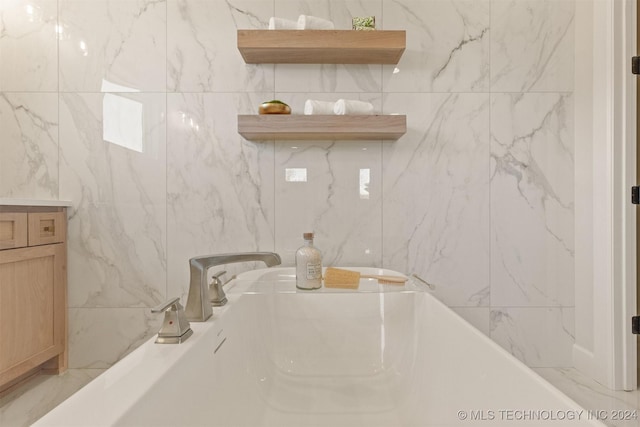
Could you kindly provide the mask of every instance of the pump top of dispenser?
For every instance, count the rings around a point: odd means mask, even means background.
[[[313,232],[309,232],[307,233],[303,233],[303,239],[308,240],[313,240],[314,236],[314,234]]]

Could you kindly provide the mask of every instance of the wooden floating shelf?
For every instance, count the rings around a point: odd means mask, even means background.
[[[406,133],[406,115],[271,115],[238,115],[238,133],[247,139],[256,141],[267,140],[361,140],[381,139],[396,140]]]
[[[237,30],[237,46],[246,63],[252,64],[265,63],[304,64],[397,64],[406,47],[406,31],[402,30],[389,31],[321,30]]]

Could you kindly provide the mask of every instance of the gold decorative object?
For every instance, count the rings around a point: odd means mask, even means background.
[[[277,100],[272,100],[267,102],[262,103],[259,107],[259,114],[291,114],[291,108],[285,103],[281,101]]]

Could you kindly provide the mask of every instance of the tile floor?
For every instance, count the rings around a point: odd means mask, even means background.
[[[0,399],[0,427],[14,427],[29,426],[78,390],[102,373],[106,369],[70,369],[61,376],[47,375],[39,375]]]
[[[640,389],[631,392],[621,391],[612,391],[606,388],[572,368],[537,368],[533,370],[581,406],[594,414],[602,414],[601,421],[609,426],[629,426],[640,427]],[[620,421],[612,419],[616,411],[626,411],[632,418],[626,421]]]
[[[71,369],[61,376],[39,376],[0,399],[0,427],[13,427],[28,426],[34,422],[104,371],[104,369]],[[640,417],[640,391],[629,392],[609,390],[571,368],[535,368],[536,372],[587,410],[596,411],[606,414],[608,419],[603,420],[608,426],[629,426],[640,427],[640,419],[634,419],[621,422],[610,419],[613,411],[626,410],[632,413],[637,410]]]

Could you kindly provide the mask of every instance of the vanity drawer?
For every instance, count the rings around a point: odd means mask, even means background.
[[[0,212],[0,249],[6,249],[26,247],[28,242],[27,235],[27,213]]]
[[[66,232],[65,212],[30,212],[28,215],[28,242],[29,246],[34,246],[65,242]]]

